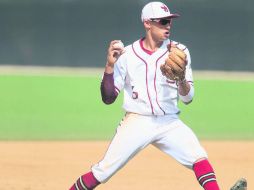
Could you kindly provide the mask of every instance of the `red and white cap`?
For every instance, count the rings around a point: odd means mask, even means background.
[[[143,21],[151,19],[168,18],[175,18],[181,16],[178,14],[172,14],[169,9],[164,3],[160,2],[150,2],[144,6],[142,10],[141,17],[142,22],[145,22]]]

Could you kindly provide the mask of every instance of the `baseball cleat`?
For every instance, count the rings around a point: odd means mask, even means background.
[[[234,185],[234,186],[231,187],[230,190],[247,190],[247,180],[243,178],[239,179]]]

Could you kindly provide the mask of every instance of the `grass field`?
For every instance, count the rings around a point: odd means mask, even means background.
[[[0,99],[0,140],[101,140],[108,139],[113,136],[116,127],[124,113],[121,107],[122,100],[122,96],[119,97],[115,104],[107,106],[102,103],[99,90],[100,82],[100,77],[96,76],[37,76],[15,75],[0,75],[0,84],[1,88]],[[253,97],[254,93],[254,81],[212,80],[205,80],[199,79],[195,81],[195,98],[192,104],[187,106],[180,104],[182,112],[181,118],[193,129],[200,138],[205,139],[254,139]]]

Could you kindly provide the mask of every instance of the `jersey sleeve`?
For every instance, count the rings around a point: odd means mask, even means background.
[[[187,48],[183,51],[186,53],[187,57],[186,73],[185,76],[187,81],[193,85],[193,78],[191,64],[191,57],[188,49]]]
[[[119,95],[120,92],[124,87],[126,75],[127,70],[126,67],[126,57],[124,56],[127,56],[123,54],[123,55],[119,57],[119,58],[115,64],[114,69],[114,76],[113,74],[114,80],[115,89]]]
[[[187,82],[190,84],[190,90],[188,94],[184,96],[183,96],[179,94],[179,96],[182,102],[184,102],[186,104],[190,103],[192,100],[194,96],[194,91],[193,78],[191,64],[191,57],[188,49],[186,48],[188,47],[185,47],[184,52],[186,53],[187,57],[187,61],[185,77]]]

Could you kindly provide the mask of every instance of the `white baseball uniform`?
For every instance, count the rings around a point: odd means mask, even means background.
[[[126,112],[125,116],[117,128],[116,133],[103,159],[98,163],[92,166],[92,171],[97,180],[104,184],[111,176],[121,168],[135,155],[149,144],[153,145],[174,158],[179,162],[187,167],[191,167],[195,161],[201,158],[207,158],[207,154],[190,128],[177,118],[180,112],[177,105],[179,99],[186,103],[192,100],[194,93],[190,54],[187,48],[183,45],[173,41],[165,40],[160,48],[155,52],[150,54],[143,48],[141,39],[124,48],[126,52],[121,55],[115,64],[113,77],[115,88],[118,94],[122,89],[124,92],[124,98],[123,107]],[[165,63],[165,60],[169,53],[167,47],[170,42],[176,44],[181,49],[183,49],[187,56],[186,79],[190,84],[191,88],[188,95],[182,96],[178,94],[178,87],[176,83],[163,76],[160,69],[160,65]]]

